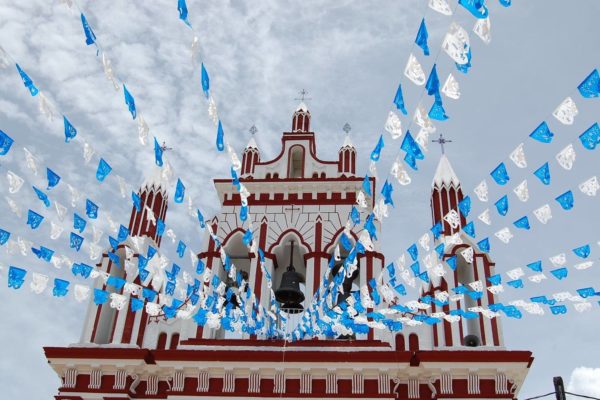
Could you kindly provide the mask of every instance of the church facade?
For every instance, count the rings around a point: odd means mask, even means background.
[[[115,265],[106,252],[98,268],[105,273],[96,279],[94,287],[112,292],[111,299],[122,299],[121,304],[90,304],[80,342],[67,347],[45,347],[47,361],[61,379],[56,400],[121,399],[255,399],[259,398],[414,399],[515,399],[533,360],[531,352],[505,349],[499,317],[485,313],[489,304],[496,303],[496,294],[486,290],[495,267],[489,255],[475,252],[469,261],[461,253],[470,244],[468,237],[461,236],[461,242],[446,246],[444,257],[458,256],[455,272],[433,277],[429,283],[421,287],[421,295],[434,298],[475,281],[482,282],[482,296],[477,300],[465,295],[441,306],[435,302],[421,311],[430,316],[450,315],[453,310],[479,310],[477,318],[448,318],[434,325],[410,323],[397,333],[372,328],[365,334],[289,342],[231,331],[217,325],[200,326],[189,316],[194,308],[180,309],[179,318],[158,318],[147,306],[134,313],[130,307],[130,297],[143,298],[140,292],[107,287],[107,276],[117,276],[132,284],[152,287],[158,292],[157,307],[167,303],[165,269],[157,256],[148,261],[146,276],[140,276],[136,262],[147,253],[148,245],[161,249],[156,220],[166,220],[168,204],[168,187],[159,170],[142,185],[139,193],[143,206],[141,210],[132,209],[130,224],[131,237],[118,248],[119,259],[137,261]],[[240,217],[240,195],[230,179],[214,179],[222,211],[207,222],[221,243],[206,234],[206,248],[196,256],[226,283],[219,243],[246,279],[258,303],[268,310],[272,291],[263,274],[270,274],[274,290],[280,287],[292,265],[302,296],[286,323],[292,324],[302,316],[301,310],[309,307],[340,241],[350,213],[364,182],[356,173],[356,150],[348,136],[339,150],[337,161],[318,158],[310,111],[303,102],[294,112],[291,131],[282,133],[280,153],[273,160],[264,160],[253,138],[244,149],[239,180],[248,190],[248,221],[267,262],[267,272],[261,269],[258,257],[244,243],[244,227]],[[460,183],[447,157],[442,155],[432,185],[431,206],[434,223],[443,221],[442,241],[459,231],[442,218],[457,207],[463,196]],[[382,273],[386,261],[377,243],[358,257],[358,268],[344,284],[351,293]],[[372,196],[367,198],[367,214],[376,206],[376,179],[370,178]],[[360,226],[349,229],[354,243],[361,238]]]

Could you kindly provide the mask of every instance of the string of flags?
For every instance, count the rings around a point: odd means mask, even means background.
[[[435,61],[428,78],[426,77],[423,68],[411,52],[403,75],[417,85],[424,87],[428,95],[434,96],[434,103],[428,114],[420,104],[416,109],[413,121],[421,128],[416,140],[407,129],[399,149],[405,152],[404,160],[412,169],[417,170],[417,161],[425,158],[422,148],[426,150],[429,134],[436,130],[432,120],[444,121],[448,118],[443,107],[441,93],[452,99],[457,99],[461,96],[458,82],[450,72],[441,89]],[[440,53],[443,49],[455,62],[458,70],[464,73],[468,72],[471,59],[471,49],[468,33],[455,22],[452,22],[440,48]],[[393,184],[389,181],[390,176],[396,178],[400,185],[408,185],[412,181],[401,160],[397,157],[383,186],[382,194],[383,199],[375,206],[371,215],[380,222],[388,215],[388,205],[392,203]],[[390,111],[384,126],[394,140],[403,136],[403,132],[401,119],[394,111]],[[422,49],[424,56],[429,56],[428,34],[425,17],[423,17],[414,43]],[[489,18],[479,15],[474,30],[486,44],[490,42],[489,29]],[[366,196],[372,196],[369,173],[363,181],[363,188],[357,197],[357,204],[363,212],[367,207]],[[383,147],[383,138],[381,135],[371,155],[370,172],[373,177],[377,176],[376,165]],[[433,1],[429,1],[429,7],[445,15],[452,15],[453,11],[445,1]],[[393,103],[402,114],[407,114],[401,83],[395,94]],[[368,243],[373,237],[377,228],[371,222],[363,227],[369,231]],[[468,1],[460,4],[472,13],[475,6]],[[360,222],[360,213],[353,212],[351,216],[355,225]],[[349,233],[350,220],[346,223],[345,236]],[[345,274],[345,267],[338,274]],[[482,25],[482,17],[486,20]],[[501,4],[506,7],[511,4]],[[365,220],[369,220],[369,214]]]
[[[119,84],[114,75],[112,64],[104,52],[99,45],[98,41],[87,21],[84,25],[84,32],[86,36],[86,44],[95,44],[102,56],[102,60],[106,76],[113,84],[117,91],[122,84],[126,104],[134,120],[138,117],[138,128],[140,141],[142,145],[146,145],[149,128],[136,106],[134,97],[127,89],[124,83]],[[218,151],[223,151],[227,146],[231,159],[231,167],[238,172],[241,168],[241,164],[235,153],[230,145],[224,141],[224,131],[222,122],[218,115],[215,101],[210,90],[210,78],[204,63],[201,62],[200,77],[201,86],[208,103],[208,110],[209,116],[213,121],[217,129],[217,133],[216,146]],[[178,0],[177,8],[179,13],[179,18],[193,31],[192,52],[192,60],[195,65],[200,50],[199,37],[189,20],[187,5],[185,0]],[[248,208],[244,201],[250,194],[243,185],[238,185],[240,195],[242,199],[242,204],[240,208],[240,217],[244,222],[248,213]],[[162,167],[162,149],[155,136],[154,145],[155,161],[157,165]],[[81,13],[83,23],[85,18],[80,6],[75,2]],[[100,173],[98,176],[103,179],[106,175]]]
[[[63,256],[59,257],[51,250],[41,245],[40,249],[32,248],[32,252],[40,258],[49,261],[55,262],[59,266],[61,261],[69,266],[72,262],[67,258]],[[109,238],[109,242],[114,251],[108,253],[109,259],[117,265],[119,262],[119,257],[116,252],[120,244],[128,237],[129,233],[125,227],[121,226],[119,230],[119,234],[117,239]],[[44,218],[41,214],[38,214],[30,210],[29,214],[29,218],[31,226],[36,228],[40,225]],[[88,199],[86,203],[86,212],[89,218],[97,218],[98,211],[98,207]],[[74,228],[79,230],[80,233],[84,232],[87,222],[75,212],[74,217]],[[73,232],[70,239],[72,248],[73,246],[78,252],[84,239]],[[179,181],[176,189],[175,202],[182,202],[185,190],[183,184]],[[73,272],[78,271],[88,271],[83,273],[84,276],[94,276],[94,273],[90,273],[86,264],[73,264]],[[12,172],[8,176],[19,186],[23,185],[24,180]],[[169,281],[166,285],[165,290],[170,294],[172,294],[176,286],[175,280]],[[186,247],[185,243],[180,241],[177,247],[179,257],[182,257]],[[48,173],[50,185],[54,184],[57,180],[58,175],[50,170],[53,173]],[[225,266],[231,265],[235,271],[235,266],[228,263],[229,258],[221,247],[222,256]],[[247,231],[243,240],[249,245],[252,240],[251,231]],[[173,269],[170,274],[174,280],[180,268],[173,263]],[[139,210],[141,207],[139,196],[133,193],[134,203]],[[157,222],[157,227],[160,236],[164,230],[164,223]],[[220,243],[212,231],[210,225],[205,225],[216,243]],[[27,152],[33,162],[29,164],[37,169],[37,164],[32,154]],[[201,213],[197,210],[197,216],[199,221],[203,226],[204,222]],[[148,276],[149,272],[141,268],[139,273]],[[49,197],[41,192],[45,201],[49,202]],[[8,237],[11,235],[6,232],[7,236],[5,240],[9,241],[9,248],[11,244]],[[163,257],[161,264],[164,268],[166,264]],[[194,260],[195,254],[191,253]],[[14,187],[17,192],[19,188]],[[174,242],[174,236],[172,233],[172,238]],[[167,231],[167,236],[169,236],[169,231]],[[157,283],[154,279],[152,283]],[[93,235],[96,236],[96,230]],[[57,208],[59,211],[62,207]]]
[[[38,228],[44,218],[42,215],[30,210],[28,214],[28,222],[32,228]],[[99,182],[103,181],[112,169],[107,164],[103,163],[101,158],[97,174],[97,178]],[[70,238],[71,247],[78,251],[81,248],[84,238],[76,233],[72,232]],[[176,189],[175,202],[183,201],[185,189],[180,180],[179,181]],[[85,225],[81,217],[76,216],[74,219],[74,227],[80,230],[80,234],[85,229]],[[141,207],[139,196],[132,191],[132,197],[134,205],[139,211]],[[29,165],[37,170],[34,156],[26,150]],[[206,226],[210,230],[210,225],[205,225],[203,217],[199,210],[197,210],[197,217],[202,228]],[[186,247],[184,243],[180,241],[178,245],[178,254],[181,258]],[[157,227],[160,236],[164,230],[164,222],[157,220]],[[126,233],[122,239],[110,241],[115,251],[118,245],[127,235]],[[113,262],[118,262],[118,256],[113,252],[109,252],[108,255]],[[37,195],[46,202],[50,200],[40,190]],[[52,260],[68,260],[65,258],[53,257]],[[170,232],[174,242],[174,233]],[[224,259],[228,258],[223,251]],[[213,239],[218,239],[213,233]],[[169,235],[169,229],[165,234]],[[17,175],[13,173],[13,178]],[[245,239],[248,240],[248,234]],[[59,211],[61,208],[57,208]]]
[[[96,174],[97,181],[101,183],[110,175],[113,169],[104,158],[100,157]],[[39,168],[36,158],[25,147],[26,159],[26,165],[36,176]],[[28,213],[28,223],[34,230],[42,223],[44,216],[31,210]],[[64,117],[65,125],[65,136],[67,142],[76,137],[77,131],[72,125],[66,117]],[[125,198],[129,189],[133,186],[129,184],[121,176],[115,175],[119,185],[121,197]],[[83,150],[84,159],[88,164],[95,153],[88,141],[84,141]],[[172,169],[169,163],[165,163],[161,175],[167,182],[171,181],[173,173]],[[74,233],[71,235],[71,244],[72,248],[79,249],[83,241],[83,237]],[[81,196],[81,192],[69,185],[68,186],[72,196],[72,206],[75,207],[75,203]],[[188,197],[188,204],[189,214],[195,218],[203,214],[198,210],[192,210],[193,206],[191,197]],[[15,201],[7,198],[11,210],[20,217],[21,211],[19,207]],[[56,113],[57,107],[51,103],[44,97],[46,106],[54,111],[52,114],[46,115],[51,121]],[[55,207],[61,221],[66,210],[60,203],[56,202]],[[4,134],[0,137],[6,144],[7,152],[12,144],[12,140],[8,135]],[[47,205],[49,201],[46,195],[41,191],[36,189],[36,193],[40,199]],[[142,206],[135,200],[140,198],[133,190],[131,193],[134,206],[139,209]],[[114,223],[108,218],[113,231],[118,228],[118,224]],[[166,230],[174,241],[175,235],[171,228]],[[162,228],[158,231],[164,231],[164,221],[158,221]],[[10,62],[11,58],[3,49],[1,54],[4,54]],[[33,80],[27,76],[27,84],[33,85]],[[58,224],[52,224],[53,231],[58,231]],[[19,177],[13,173],[9,178],[13,178],[18,181]],[[180,197],[181,193],[176,190],[176,198]],[[36,89],[36,94],[42,95],[42,92]]]
[[[376,232],[375,220],[381,221],[381,216],[386,215],[387,206],[393,203],[392,197],[393,187],[390,182],[386,182],[383,187],[382,192],[383,198],[381,203],[377,204],[373,212],[366,215],[363,231],[365,235],[361,234],[361,237],[352,250],[355,254],[361,251],[364,251],[372,247],[372,239],[377,239]],[[440,90],[439,86],[440,84],[437,74],[435,63],[426,83],[423,78],[423,83],[429,95],[433,95],[436,99],[429,114],[422,113],[419,109],[421,119],[424,120],[425,116],[431,119],[438,120],[442,120],[446,118],[443,108],[437,98],[441,99]],[[415,160],[425,158],[419,146],[419,136],[415,140],[408,131],[403,142],[402,148],[407,154],[408,160],[404,160],[411,165],[417,165]],[[215,311],[219,309],[219,307],[216,308],[212,307],[209,312],[208,309],[202,309],[202,313],[199,311],[194,318],[200,323],[213,324],[215,319],[220,320],[219,324],[227,325],[231,327],[233,322],[227,322],[227,319],[217,317]],[[574,102],[566,102],[565,104],[560,106],[561,110],[557,114],[556,119],[567,121],[565,123],[572,122],[574,115]],[[487,10],[483,9],[481,5],[477,6],[477,2],[462,1],[460,4],[479,19],[484,19],[487,15]],[[366,289],[367,295],[372,297],[371,301],[374,303],[381,300],[381,296],[385,296],[378,288],[377,281],[370,281],[368,285],[361,289],[361,296],[365,290],[362,289]],[[461,57],[460,61],[467,61],[464,63],[457,63],[457,68],[462,71],[466,68],[465,65],[470,63],[470,46],[467,52],[466,50],[464,41],[464,37],[461,43],[454,40],[454,44],[458,43],[460,46],[462,42],[463,48],[458,52],[452,53]],[[103,182],[106,177],[111,173],[112,169],[108,163],[103,159],[101,157],[96,175],[98,182]],[[133,118],[136,119],[136,116],[141,117],[138,113],[135,106],[135,102],[132,95],[128,92],[127,88],[123,85],[124,90],[125,102]],[[81,17],[87,44],[96,44],[96,38],[91,28],[82,13]],[[162,307],[162,312],[168,316],[181,311],[180,306],[184,306],[184,301],[178,300],[174,299],[169,307]],[[27,78],[23,77],[24,72],[17,64],[17,68],[23,80],[26,87],[33,96],[40,94],[38,89],[34,85],[32,80],[25,74]],[[383,137],[380,137],[378,142],[375,148],[371,154],[372,168],[374,168],[376,162],[378,162],[380,158],[380,153],[384,146]],[[566,192],[558,197],[557,196],[557,201],[563,208],[568,207],[572,207],[573,203],[573,199],[572,192]],[[9,281],[12,277],[14,282],[18,282],[20,279],[25,277],[26,273],[23,273],[24,270],[14,267],[9,270]],[[185,187],[179,178],[176,190],[175,199],[176,203],[182,203],[185,195]],[[444,87],[448,93],[449,92],[456,96],[458,84],[454,78],[449,76]],[[67,141],[76,137],[76,130],[64,116],[65,126],[65,136]],[[187,8],[184,1],[180,0],[178,5],[178,9],[180,13],[180,17],[187,25],[192,27],[187,19]],[[39,226],[44,217],[30,210],[28,214],[28,224],[31,216],[31,226]],[[209,89],[209,78],[203,65],[202,68],[202,85],[205,95],[208,95]],[[105,302],[114,294],[108,294],[106,291],[94,292],[95,300],[97,294],[98,304]],[[63,280],[58,282],[55,279],[55,288],[59,294],[62,293],[66,294],[65,290],[67,289],[69,283]],[[74,216],[74,227],[77,225],[76,229],[81,233],[85,230],[85,220],[79,216],[79,219],[75,218],[76,213]],[[50,249],[40,247],[40,248],[33,252],[41,258],[51,258]],[[34,192],[39,199],[43,202],[46,207],[49,200],[46,194],[38,188],[34,188]],[[585,136],[585,142],[590,146],[597,144],[597,140],[594,135],[598,135],[593,131]],[[220,150],[224,150],[222,126],[219,120],[218,128],[217,141],[218,148],[219,146],[219,141],[221,143]],[[454,39],[464,36],[460,29],[456,28],[452,36],[448,41],[448,47],[450,50],[450,45]],[[229,269],[229,273],[234,270],[233,265],[227,262],[227,256],[221,246],[220,247],[224,261],[224,267]],[[372,195],[369,176],[365,178],[364,192],[368,195]],[[497,208],[499,212],[508,208],[508,202],[506,198],[503,198],[504,200],[498,202]],[[221,287],[222,281],[214,281],[215,276],[214,274],[209,286],[211,286],[218,294],[218,288]],[[489,242],[486,238],[479,243],[479,249],[489,251]],[[352,218],[352,222],[356,225],[360,223],[360,212],[358,212],[358,218],[356,218],[355,208],[353,208],[351,216]],[[251,230],[248,230],[244,235],[244,240],[247,245],[252,242]],[[261,268],[264,268],[265,276],[270,282],[270,276],[264,264],[264,254],[261,258]],[[155,151],[157,163],[162,163],[162,150],[157,151],[155,146]],[[506,173],[506,177],[509,175],[505,167],[503,171],[501,168],[498,172],[499,177],[508,181],[503,173]],[[342,236],[347,244],[351,229],[347,225],[347,229]],[[132,200],[139,210],[141,207],[141,200],[132,195]],[[256,304],[252,304],[252,310],[259,309],[255,312],[271,315],[263,309],[261,310]],[[382,323],[385,328],[390,328],[397,329],[398,325],[391,322],[386,322],[389,324]],[[185,243],[180,242],[178,245],[178,253],[182,254],[185,250]],[[241,186],[237,177],[234,173],[235,169],[232,167],[232,179],[235,185],[239,184]],[[374,322],[379,322],[384,320],[388,320],[388,318],[380,319],[378,314],[373,314],[368,317],[377,320]],[[398,130],[398,123],[399,119],[394,120],[392,117],[393,120],[389,127]],[[421,36],[425,36],[425,45],[427,38],[425,22],[423,19],[422,24],[424,33],[421,33]],[[396,95],[395,103],[403,103],[402,94],[400,90],[400,95]],[[351,260],[345,267],[347,267],[346,273],[351,273],[353,265]],[[274,296],[272,292],[271,300],[272,306],[277,312],[277,304],[274,300]],[[169,274],[176,276],[180,270],[174,266],[172,270]],[[198,211],[198,219],[202,227],[204,221],[200,211]],[[210,231],[210,225],[207,225],[212,238],[218,243],[218,239],[214,233]],[[111,281],[111,286],[117,287],[121,284],[113,279]],[[361,324],[358,322],[349,322],[358,329],[362,329],[362,327],[356,327]],[[506,311],[508,306],[504,306],[496,309],[496,311]],[[338,290],[328,290],[333,295],[328,297],[331,299]],[[226,316],[236,312],[231,307]],[[90,204],[90,213],[94,214],[94,207]],[[331,282],[331,286],[327,288],[336,288],[335,282]],[[405,312],[409,312],[400,308],[399,308],[394,311]],[[6,139],[0,136],[3,141],[0,143],[4,143],[11,138]],[[363,205],[362,201],[358,203],[361,210]],[[49,175],[49,191],[51,183],[50,174]],[[254,249],[260,255],[261,251],[260,249]],[[589,296],[591,292],[587,290],[584,292]],[[8,143],[6,153],[10,149],[10,145]],[[36,278],[40,282],[45,280],[42,278]],[[405,183],[406,181],[406,175],[402,175]],[[156,310],[156,306],[150,306],[151,309]],[[139,300],[136,304],[136,308],[139,308]],[[411,69],[419,72],[417,67]],[[0,150],[5,148],[1,145]],[[107,277],[107,283],[110,278],[112,277]],[[366,202],[363,195],[362,200]],[[78,272],[81,271],[81,267],[79,267]],[[207,269],[200,269],[201,271],[205,271]],[[384,311],[379,313],[385,315]],[[98,209],[96,207],[95,212],[97,213]],[[321,323],[328,323],[320,320]],[[442,92],[445,93],[444,89],[441,89]],[[52,178],[56,181],[56,176]],[[117,302],[116,304],[126,304]],[[174,283],[171,287],[175,288]],[[458,66],[462,64],[462,68]],[[400,167],[396,167],[397,171]],[[59,184],[57,180],[55,184]],[[124,238],[128,238],[126,234]],[[339,288],[339,284],[338,282],[337,288]],[[230,300],[231,298],[231,294],[229,294]],[[217,297],[209,297],[214,299]],[[364,308],[364,304],[360,305]],[[581,143],[584,143],[583,138]],[[464,203],[462,208],[465,208]],[[324,279],[325,283],[328,280]],[[236,316],[233,316],[234,321]],[[103,54],[103,61],[104,59],[104,52]],[[233,156],[232,158],[232,165],[233,163]],[[398,171],[395,172],[400,175]],[[369,287],[371,291],[369,294]],[[223,295],[221,292],[221,299]],[[133,300],[132,302],[132,309],[133,307]],[[422,123],[425,124],[426,120]],[[241,191],[240,187],[237,188]],[[596,293],[592,288],[591,290]],[[433,0],[431,3],[435,3]],[[155,138],[155,144],[157,143]],[[192,287],[192,293],[194,293]],[[176,302],[182,302],[179,304]],[[386,122],[386,127],[388,126]],[[191,297],[188,293],[187,295]],[[322,286],[326,287],[327,285]]]
[[[569,210],[573,207],[574,199],[572,191],[567,191],[555,198],[563,210]],[[557,161],[568,171],[572,165],[572,155],[570,160],[568,154],[573,154],[572,144],[557,155]],[[597,177],[592,177],[579,185],[582,192],[587,195],[594,196],[597,190]],[[501,164],[490,174],[498,184],[505,183],[509,180],[505,165]],[[403,142],[403,148],[407,153],[420,156],[420,150],[412,138],[407,134]],[[534,211],[534,215],[544,224],[551,218],[549,205],[545,205]],[[495,204],[500,215],[506,215],[508,208],[508,197],[503,195]],[[504,243],[508,243],[513,236],[508,228],[503,228],[494,235]],[[523,163],[522,150],[523,145],[520,145],[510,157],[518,166]],[[472,207],[468,196],[459,205],[462,214],[466,217]],[[444,218],[449,222],[453,221],[456,229],[460,223],[460,218],[457,212],[453,210]],[[529,219],[525,216],[515,221],[515,227],[523,229],[530,229]],[[514,191],[523,202],[526,196],[526,184],[521,184]],[[485,238],[478,243],[479,251],[489,252],[490,248],[489,239]],[[475,237],[475,225],[471,222],[465,226],[464,230],[470,237]],[[565,277],[565,268],[559,268],[552,273],[558,280]],[[593,72],[579,87],[590,87],[589,80],[598,74]],[[489,219],[489,211],[484,212],[480,219],[487,223]],[[366,194],[370,195],[368,188],[366,176],[363,187]],[[487,197],[487,193],[480,187],[475,191]],[[389,192],[387,180],[383,187]],[[461,238],[456,235],[451,239],[456,241]],[[469,247],[466,252],[470,251],[472,256],[473,248]],[[583,97],[596,97],[587,93]],[[513,279],[515,285],[519,284],[517,279]],[[436,237],[435,226],[432,231]],[[361,204],[360,195],[357,204]],[[439,229],[438,236],[441,231],[441,223]],[[584,138],[591,135],[583,134]],[[396,100],[401,96],[396,95]],[[371,157],[372,162],[376,160]],[[539,276],[533,279],[540,279]]]
[[[596,69],[578,86],[579,93],[585,98],[594,98],[600,94],[600,76]],[[573,144],[569,144],[556,154],[555,160],[564,170],[571,171],[576,157],[576,153]],[[600,130],[597,123],[595,123],[579,136],[582,145],[585,150],[593,150],[600,139]],[[587,196],[595,196],[600,188],[599,180],[595,175],[578,184],[578,188],[581,193]],[[502,162],[489,173],[495,183],[500,186],[506,185],[510,179],[506,163]],[[565,211],[571,210],[575,203],[575,196],[573,190],[568,190],[555,197],[556,203]],[[543,122],[530,136],[537,141],[544,143],[549,143],[554,135],[550,130],[547,123]],[[508,156],[517,168],[523,169],[528,167],[525,155],[523,142]],[[549,203],[533,210],[533,214],[540,223],[545,224],[552,218],[552,209]],[[485,179],[474,188],[475,199],[486,204],[489,200],[489,188]],[[547,162],[532,172],[544,185],[550,185],[551,179],[549,163]],[[525,202],[529,200],[528,180],[523,180],[512,191],[520,202]],[[494,205],[497,212],[502,217],[508,214],[510,201],[506,194],[495,201]],[[470,196],[466,196],[458,205],[459,210],[461,215],[466,218],[470,215],[472,201]],[[493,235],[505,244],[509,242],[514,236],[509,227],[504,227]],[[460,215],[452,209],[443,219],[449,223],[455,230],[460,224]],[[526,215],[519,218],[512,223],[514,227],[521,230],[531,230],[529,219]],[[491,211],[487,207],[477,218],[488,226],[492,225]],[[476,237],[474,221],[463,226],[462,231],[472,238]],[[541,137],[550,139],[540,140]],[[435,232],[435,225],[431,230]],[[414,154],[419,150],[413,150]],[[556,110],[553,114],[557,114]]]
[[[463,300],[466,295],[475,299],[481,297],[481,287],[470,290],[465,285],[455,289],[453,294],[441,292],[433,296],[424,296],[417,300],[400,304],[395,301],[396,294],[383,287],[371,293],[363,291],[354,293],[347,302],[331,308],[321,315],[312,307],[303,317],[301,324],[285,338],[295,340],[319,335],[334,336],[344,333],[348,334],[367,333],[370,328],[400,331],[403,324],[411,326],[423,324],[433,325],[444,320],[450,322],[481,317],[493,318],[503,316],[520,319],[523,315],[519,308],[530,314],[544,315],[546,305],[553,316],[568,313],[567,300],[578,313],[591,310],[593,304],[590,300],[600,293],[591,287],[577,289],[576,294],[566,291],[532,297],[526,300],[515,300],[506,305],[499,303],[491,304],[489,308],[479,307],[453,310],[447,313],[425,313],[433,304],[442,307],[452,302]],[[189,304],[162,295],[148,288],[144,288],[114,276],[102,275],[105,286],[124,291],[120,294],[79,284],[71,286],[71,282],[60,278],[54,278],[53,296],[65,297],[71,289],[77,301],[81,302],[93,296],[95,304],[108,303],[110,307],[121,310],[129,303],[132,313],[144,308],[152,316],[157,316],[162,311],[167,318],[194,319],[198,324],[224,328],[229,330],[233,327],[241,328],[241,331],[280,336],[283,332],[274,328],[263,329],[268,311],[246,301],[245,296],[238,296],[244,307],[231,307],[231,294],[223,303],[228,302],[225,313],[220,318],[208,296],[203,296],[202,289],[207,287],[196,279],[187,286],[188,293],[192,293]],[[7,274],[8,288],[19,289],[23,287],[28,274],[26,269],[10,266]],[[44,292],[50,280],[49,276],[35,272],[30,274],[30,290],[39,295]],[[87,274],[88,269],[74,266],[82,276]],[[369,312],[365,310],[379,305],[388,306]],[[251,308],[251,313],[245,313],[246,308]]]

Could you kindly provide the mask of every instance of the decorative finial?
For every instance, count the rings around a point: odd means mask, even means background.
[[[432,142],[439,143],[441,147],[441,151],[443,155],[444,153],[445,155],[444,144],[453,142],[451,140],[444,138],[442,133],[440,133],[439,139],[433,140],[432,141]]]
[[[350,124],[346,122],[343,127],[343,131],[348,135],[351,130],[352,129]]]
[[[303,102],[306,100],[311,100],[311,98],[304,97],[309,93],[304,89],[302,89],[299,93],[301,97],[299,98],[295,98],[295,100],[299,100]]]
[[[255,125],[252,125],[250,129],[249,130],[249,134],[250,132],[253,137],[258,131],[258,130]]]
[[[174,149],[166,146],[166,142],[164,140],[163,143],[161,147],[161,149],[163,152],[172,150]]]

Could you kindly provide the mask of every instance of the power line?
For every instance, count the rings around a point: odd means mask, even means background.
[[[589,396],[585,395],[577,394],[565,391],[564,393],[573,396],[589,399],[594,400],[600,400],[600,398],[596,397]],[[543,395],[532,397],[524,399],[522,400],[532,400],[541,398],[556,394],[554,393],[556,392],[551,392]]]
[[[556,392],[551,392],[543,395],[527,398],[523,400],[530,400],[546,397],[552,395],[556,394],[554,393]]]
[[[586,395],[576,394],[569,392],[565,391],[565,393],[573,396],[585,398],[595,400],[600,400],[600,398],[596,397],[588,396]]]

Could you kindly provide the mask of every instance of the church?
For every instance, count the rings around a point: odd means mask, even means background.
[[[96,278],[95,288],[130,296],[122,308],[90,301],[80,341],[67,347],[44,347],[48,363],[62,380],[55,400],[125,399],[247,399],[270,398],[303,399],[516,399],[533,359],[531,352],[505,349],[500,318],[482,312],[474,318],[448,318],[437,324],[404,323],[400,332],[371,328],[360,334],[343,334],[293,341],[265,338],[208,323],[201,327],[190,315],[191,307],[180,309],[176,319],[154,314],[147,306],[134,313],[128,303],[143,294],[127,292],[107,285],[106,276],[115,276],[138,285],[152,284],[159,294],[158,307],[165,296],[165,270],[156,257],[148,262],[149,276],[141,276],[137,268],[130,268],[123,260],[146,255],[149,245],[160,250],[161,239],[156,221],[166,219],[169,203],[168,186],[158,168],[142,185],[139,192],[143,207],[132,210],[129,228],[131,236],[119,246],[120,265],[115,265],[106,251],[97,267],[107,275]],[[272,290],[288,317],[278,322],[293,329],[313,300],[339,244],[349,216],[363,185],[363,177],[356,174],[357,151],[347,135],[335,160],[322,160],[318,156],[309,108],[302,102],[294,112],[290,131],[281,134],[281,150],[273,160],[264,160],[253,137],[243,151],[239,180],[248,190],[248,219],[259,248],[263,250],[267,268],[262,270],[260,261],[244,242],[244,225],[240,218],[241,197],[231,178],[213,180],[221,205],[219,214],[206,221],[214,235],[206,234],[203,250],[196,257],[231,287],[236,287],[223,268],[221,245],[245,280],[257,303],[269,310]],[[420,295],[434,297],[475,281],[484,282],[480,299],[463,296],[439,306],[435,301],[422,310],[423,314],[454,316],[452,310],[485,310],[497,301],[497,294],[487,290],[488,278],[495,274],[495,265],[488,254],[474,252],[472,260],[466,261],[460,252],[470,244],[469,237],[462,237],[462,244],[446,245],[444,258],[458,257],[455,273],[434,277],[420,288]],[[442,155],[433,179],[430,203],[433,223],[443,222],[440,240],[455,235],[466,222],[463,218],[457,228],[443,219],[463,198],[461,183],[446,156]],[[383,271],[387,262],[377,243],[358,257],[356,270],[344,279],[341,303]],[[372,196],[366,199],[368,212],[376,206],[376,178],[370,178]],[[354,243],[360,238],[362,228],[358,225],[350,231]],[[349,256],[342,248],[338,258]],[[226,299],[237,307],[236,297]]]

